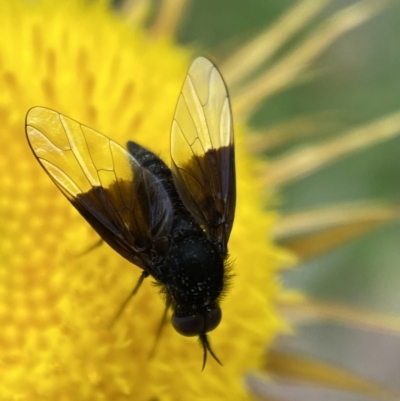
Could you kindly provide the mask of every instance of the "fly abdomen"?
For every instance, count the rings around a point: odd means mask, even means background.
[[[172,244],[168,262],[169,266],[167,276],[167,284],[175,300],[175,313],[180,314],[193,314],[206,305],[213,303],[218,297],[223,289],[224,279],[224,268],[222,259],[215,244],[209,240],[203,233],[195,232],[187,232],[186,235],[182,236]]]

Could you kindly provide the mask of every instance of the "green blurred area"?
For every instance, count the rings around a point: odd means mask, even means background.
[[[254,128],[268,127],[295,117],[320,112],[328,112],[330,124],[315,136],[290,146],[298,147],[306,143],[322,141],[351,127],[361,125],[400,109],[400,2],[393,0],[385,10],[368,22],[344,35],[326,50],[313,65],[309,79],[303,80],[296,85],[270,98],[252,117],[251,124]],[[344,301],[356,306],[368,307],[378,311],[398,313],[400,301],[400,224],[395,222],[305,265],[300,269],[283,277],[289,285],[306,289],[310,293],[326,299]],[[350,201],[369,199],[387,199],[400,204],[400,136],[395,139],[358,153],[282,189],[280,194],[283,201],[281,209],[285,212]],[[245,2],[241,0],[197,0],[190,3],[187,17],[179,33],[179,40],[185,44],[196,44],[200,50],[205,49],[219,61],[232,54],[238,46],[272,23],[297,2],[277,0],[253,0]],[[335,0],[281,52],[290,51],[322,21],[337,10],[356,2]],[[281,149],[281,154],[289,149]]]

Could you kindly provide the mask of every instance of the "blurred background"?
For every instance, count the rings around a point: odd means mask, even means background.
[[[314,63],[310,73],[291,87],[271,97],[250,117],[251,129],[262,130],[305,115],[321,116],[327,122],[307,137],[263,155],[266,158],[274,158],[308,144],[322,142],[353,127],[362,125],[400,110],[400,2],[393,1],[375,17],[339,38]],[[399,315],[400,295],[400,223],[396,221],[346,244],[329,253],[303,264],[301,268],[284,274],[283,279],[288,286],[298,288],[323,300],[338,302],[387,314]],[[387,200],[400,206],[400,134],[394,138],[344,158],[311,175],[280,188],[278,196],[278,208],[284,213],[310,209],[352,201],[373,200]],[[186,44],[193,44],[205,49],[219,62],[230,56],[236,48],[273,23],[298,1],[280,0],[252,0],[244,2],[240,0],[198,0],[190,3],[185,21],[179,32],[179,42]],[[400,350],[400,339],[395,337],[375,338],[375,334],[364,335],[356,330],[327,323],[314,326],[305,326],[299,329],[302,349],[343,365],[346,359],[350,367],[370,375],[366,366],[369,362],[362,358],[364,348],[385,340],[385,345],[375,356],[377,363],[382,365],[372,376],[399,389],[398,357]],[[336,11],[355,2],[347,0],[335,0],[282,50],[277,57],[290,51],[320,23]]]

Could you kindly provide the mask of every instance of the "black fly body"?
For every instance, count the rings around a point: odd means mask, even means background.
[[[229,275],[227,266],[228,242],[234,219],[236,196],[234,143],[232,117],[227,89],[219,71],[208,59],[200,57],[192,63],[180,94],[171,130],[171,169],[152,152],[132,141],[127,143],[127,150],[105,136],[61,114],[47,108],[35,107],[28,111],[26,122],[27,138],[35,157],[60,190],[107,244],[128,260],[143,270],[139,281],[120,311],[137,291],[145,278],[152,276],[164,293],[166,308],[163,319],[167,317],[168,308],[172,310],[171,322],[176,331],[185,336],[198,336],[203,349],[203,369],[209,352],[218,363],[219,361],[211,348],[207,334],[219,325],[222,315],[219,303]]]

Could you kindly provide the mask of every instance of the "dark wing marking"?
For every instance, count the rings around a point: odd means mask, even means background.
[[[172,169],[175,185],[184,204],[199,224],[213,237],[220,243],[225,253],[226,247],[233,224],[236,200],[236,192],[233,127],[231,110],[229,98],[225,84],[217,68],[207,58],[199,57],[192,63],[182,89],[177,105],[171,132],[171,147]]]
[[[26,119],[26,132],[29,144],[36,158],[53,181],[61,191],[106,242],[125,258],[138,265],[148,273],[153,275],[151,259],[161,249],[165,249],[172,223],[172,208],[171,203],[160,181],[152,174],[145,169],[122,147],[105,136],[61,114],[46,108],[36,107],[29,110]]]

